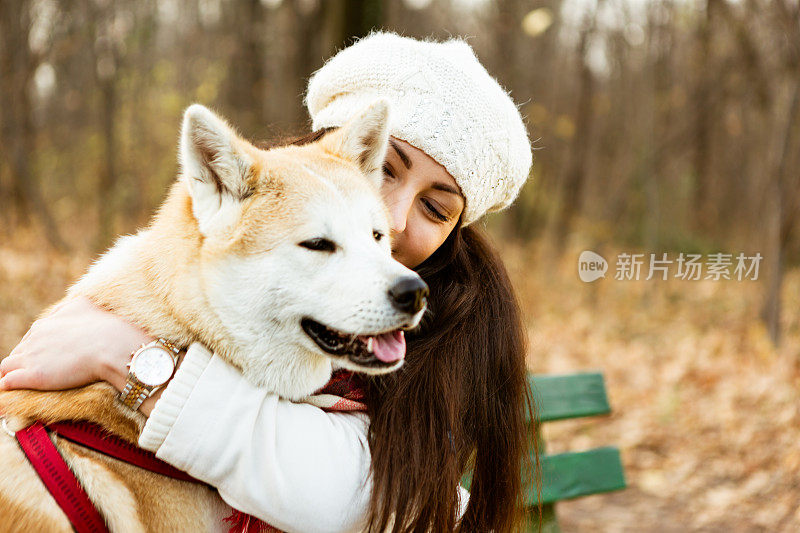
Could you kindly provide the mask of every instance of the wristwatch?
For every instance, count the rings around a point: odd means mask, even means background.
[[[135,412],[145,400],[171,379],[175,371],[180,350],[175,346],[162,338],[147,344],[144,344],[132,354],[131,362],[127,364],[129,371],[125,387],[118,396],[118,400]]]

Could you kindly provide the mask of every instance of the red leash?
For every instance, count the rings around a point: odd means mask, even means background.
[[[77,533],[108,533],[108,529],[103,519],[69,468],[51,440],[44,426],[39,421],[22,430],[16,432],[15,436],[24,452],[46,487],[66,515]]]
[[[188,474],[155,457],[153,453],[142,449],[110,433],[100,426],[89,422],[81,421],[64,421],[48,425],[47,429],[66,439],[114,458],[153,472],[179,480],[202,483]]]

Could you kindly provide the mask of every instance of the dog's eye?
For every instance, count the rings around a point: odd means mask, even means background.
[[[376,241],[380,241],[384,235],[383,234],[383,233],[377,230],[373,230],[373,236],[375,240]]]
[[[332,241],[328,239],[322,238],[317,238],[308,240],[299,243],[299,246],[312,250],[316,251],[333,252],[336,250],[336,244]]]

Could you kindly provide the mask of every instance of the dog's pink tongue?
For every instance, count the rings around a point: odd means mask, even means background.
[[[373,346],[373,353],[378,359],[384,362],[394,362],[404,358],[406,350],[406,344],[403,330],[396,330],[391,332],[385,333],[374,337]]]

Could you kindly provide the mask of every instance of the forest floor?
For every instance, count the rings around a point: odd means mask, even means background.
[[[545,246],[522,249],[504,246],[504,257],[516,283],[529,328],[529,368],[538,373],[567,373],[597,369],[604,373],[613,413],[608,417],[548,423],[543,428],[549,452],[576,451],[614,444],[620,448],[629,489],[557,504],[557,514],[565,532],[800,532],[800,268],[787,273],[783,290],[782,346],[775,350],[758,318],[760,282],[750,281],[616,281],[612,268],[602,280],[586,284],[577,277],[577,258],[581,250],[571,251],[555,262]]]
[[[556,374],[599,369],[605,376],[613,412],[612,416],[545,424],[545,437],[549,452],[575,451],[613,444],[620,447],[629,489],[558,504],[557,510],[564,532],[704,532],[800,532],[800,270],[788,271],[783,290],[783,342],[779,350],[772,347],[763,327],[757,322],[760,283],[751,281],[615,281],[611,271],[604,280],[583,284],[576,275],[578,251],[569,251],[557,262],[544,246],[502,246],[503,256],[517,287],[529,330],[530,345],[529,366],[535,372]],[[62,296],[65,288],[82,274],[92,258],[86,253],[58,254],[48,251],[36,236],[21,229],[0,244],[0,357],[8,353],[39,313]]]

